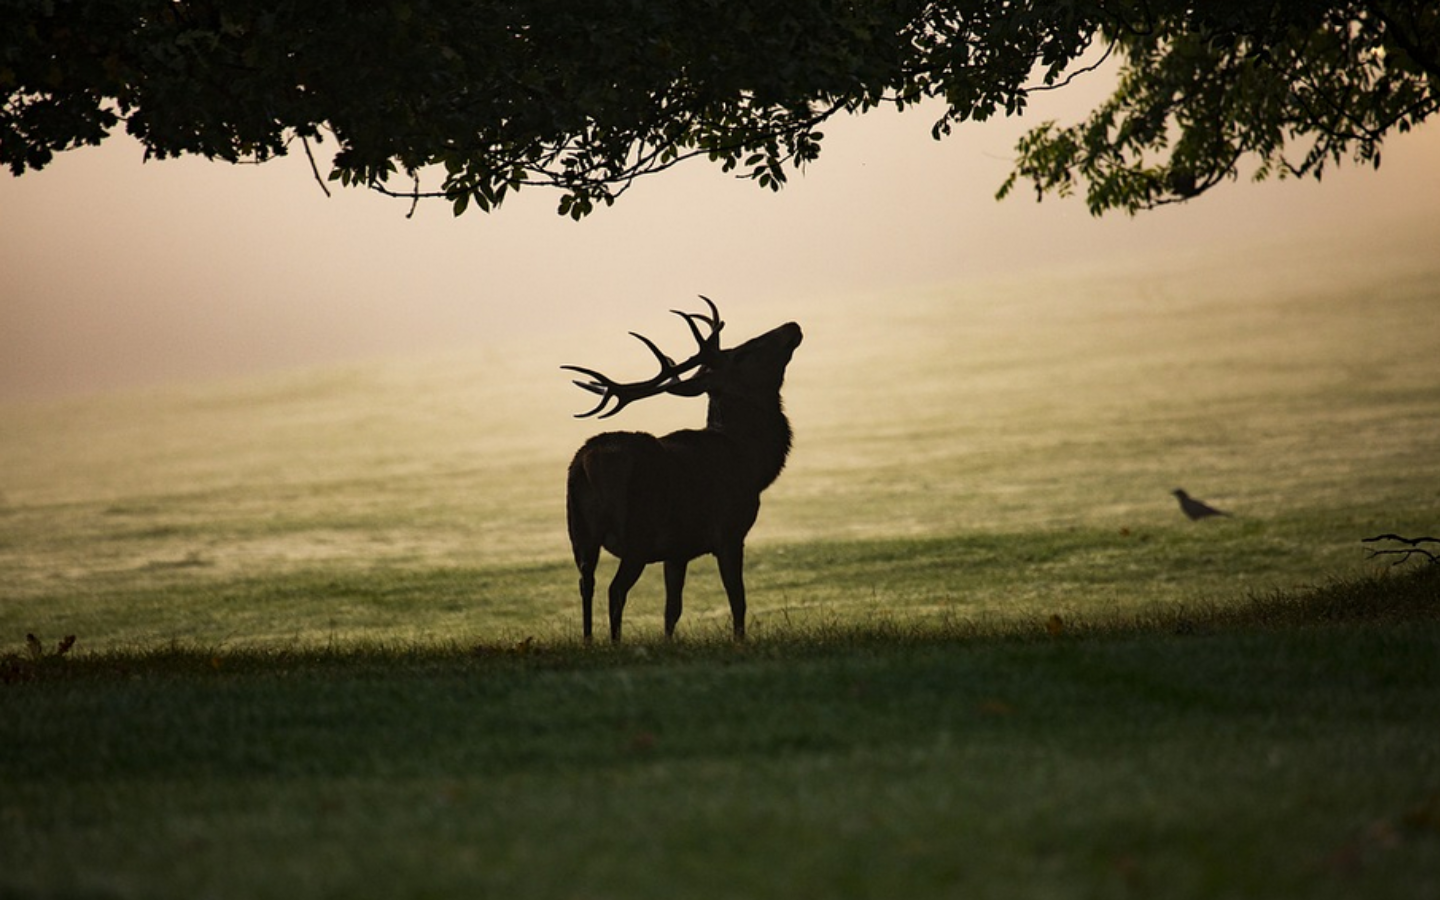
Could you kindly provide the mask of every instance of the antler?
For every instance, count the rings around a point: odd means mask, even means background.
[[[710,310],[710,315],[671,310],[684,319],[698,345],[697,352],[690,358],[677,364],[660,350],[653,341],[636,332],[629,332],[648,348],[660,364],[660,372],[652,378],[640,382],[623,383],[615,381],[596,370],[570,365],[560,367],[590,377],[591,381],[574,380],[575,385],[600,396],[600,402],[592,409],[575,417],[590,417],[600,412],[599,418],[606,418],[614,415],[633,401],[671,391],[682,383],[681,376],[712,359],[720,352],[719,335],[724,324],[714,303],[704,295],[700,296]],[[705,323],[709,328],[709,334],[703,334],[696,321]],[[617,403],[608,411],[600,413],[613,398]]]

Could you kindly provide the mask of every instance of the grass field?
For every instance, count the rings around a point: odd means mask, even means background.
[[[1366,559],[1364,536],[1435,534],[1440,506],[1440,264],[1402,248],[1354,262],[1315,250],[956,286],[729,313],[735,335],[796,318],[807,328],[785,392],[798,440],[790,468],[767,496],[748,561],[753,640],[731,646],[726,605],[710,566],[695,566],[678,643],[660,643],[660,578],[652,574],[631,594],[625,646],[584,648],[563,528],[562,481],[568,454],[597,426],[569,418],[584,402],[554,366],[577,361],[618,370],[646,359],[629,338],[575,334],[448,359],[371,365],[0,408],[0,897],[657,896],[1434,897],[1440,889],[1440,590],[1434,567]],[[622,428],[692,425],[700,410],[677,399],[626,412]],[[1190,524],[1168,493],[1180,485],[1235,517]],[[663,314],[624,326],[658,334],[677,325]],[[78,637],[68,655],[50,655],[63,635]]]

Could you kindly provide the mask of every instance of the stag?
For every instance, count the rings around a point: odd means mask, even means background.
[[[645,336],[632,332],[656,357],[661,370],[649,380],[621,384],[596,371],[576,366],[563,366],[590,379],[573,383],[600,396],[599,404],[576,417],[611,417],[636,400],[663,394],[708,397],[707,427],[659,436],[635,432],[607,432],[591,438],[576,452],[567,474],[567,527],[579,576],[584,639],[591,641],[595,572],[602,547],[618,558],[618,568],[608,588],[610,638],[618,642],[627,595],[650,562],[663,562],[665,585],[665,635],[672,638],[680,616],[688,562],[704,554],[714,554],[732,613],[734,637],[744,640],[746,599],[743,577],[744,541],[758,514],[761,493],[781,474],[793,436],[779,398],[786,367],[803,336],[799,325],[790,322],[731,349],[720,348],[722,321],[714,303],[702,296],[710,314],[672,311],[685,321],[699,349],[689,358],[676,364]]]

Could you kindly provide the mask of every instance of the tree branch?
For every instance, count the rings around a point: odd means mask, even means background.
[[[1362,543],[1374,543],[1384,541],[1392,541],[1407,545],[1403,548],[1367,549],[1367,558],[1376,558],[1382,556],[1399,556],[1391,565],[1399,565],[1407,561],[1413,556],[1420,556],[1435,564],[1440,564],[1440,554],[1423,548],[1420,544],[1440,544],[1440,538],[1430,537],[1408,538],[1400,535],[1387,533],[1368,538],[1362,539]]]
[[[327,198],[331,197],[331,193],[326,183],[319,170],[307,137],[301,136],[302,145],[312,170],[312,174]]]

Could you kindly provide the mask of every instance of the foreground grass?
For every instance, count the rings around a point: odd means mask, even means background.
[[[781,630],[742,647],[708,639],[586,648],[570,640],[252,650],[179,646],[34,659],[20,650],[6,660],[0,707],[0,897],[194,897],[455,896],[716,897],[869,896],[1432,897],[1440,886],[1440,566],[1415,573],[1140,616],[924,626],[903,622]]]

